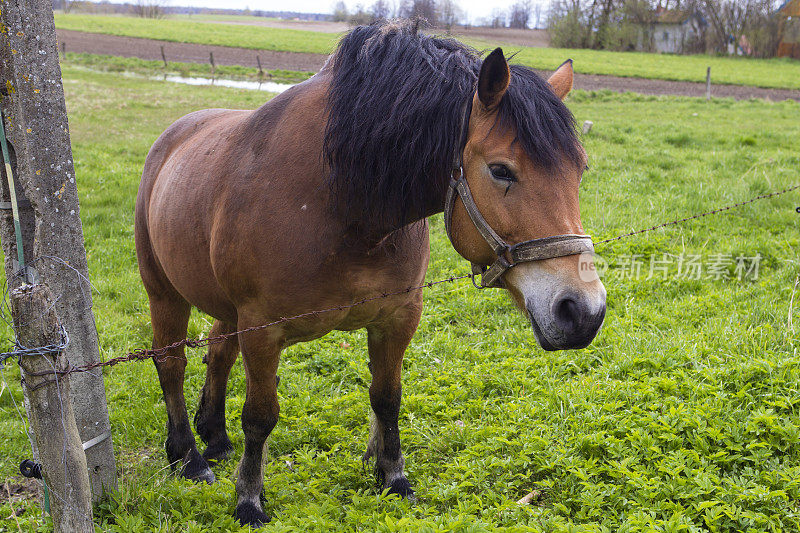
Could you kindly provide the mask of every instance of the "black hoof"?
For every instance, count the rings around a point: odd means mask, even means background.
[[[397,494],[406,499],[412,501],[416,500],[415,493],[411,486],[410,482],[405,477],[401,477],[394,480],[388,487],[388,494]]]
[[[203,458],[208,462],[213,462],[215,463],[222,462],[228,459],[234,449],[229,439],[226,438],[223,442],[208,445],[202,455]]]
[[[251,502],[245,502],[237,506],[234,513],[234,518],[238,520],[242,526],[250,526],[254,528],[260,527],[268,523],[270,519],[264,512]]]
[[[211,470],[207,462],[196,450],[192,450],[189,454],[188,460],[184,465],[180,473],[182,477],[199,482],[203,481],[209,484],[213,484],[216,480],[214,473]]]
[[[194,476],[186,476],[187,478],[197,482],[204,482],[210,485],[216,483],[216,477],[212,470],[207,466],[206,469]]]

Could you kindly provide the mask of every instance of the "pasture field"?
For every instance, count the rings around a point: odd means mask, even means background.
[[[800,371],[797,300],[800,195],[793,194],[596,248],[611,267],[603,274],[608,292],[608,311],[604,328],[589,349],[546,353],[537,346],[530,327],[501,290],[476,291],[467,281],[428,290],[422,323],[406,355],[400,428],[409,476],[420,498],[416,504],[381,495],[361,460],[368,434],[368,375],[364,332],[338,333],[285,350],[280,369],[281,420],[271,436],[265,488],[266,510],[274,519],[264,531],[797,531],[800,527]],[[584,227],[598,240],[798,183],[800,106],[797,102],[731,101],[577,92],[568,101],[579,122],[593,119],[595,127],[585,139],[591,167],[583,178],[581,197]],[[152,142],[170,122],[189,111],[210,107],[253,108],[263,103],[264,93],[213,87],[192,87],[64,67],[64,78],[101,349],[106,358],[149,345],[151,334],[146,298],[138,277],[133,242],[133,207],[142,162]],[[131,362],[106,370],[106,385],[122,489],[96,513],[102,532],[239,530],[233,519],[236,458],[216,466],[217,485],[199,485],[170,476],[163,447],[166,416],[153,364]],[[0,396],[0,480],[15,482],[17,465],[31,454],[15,404],[22,402],[17,366],[9,364]],[[469,271],[447,241],[440,215],[432,218],[430,280]],[[0,530],[47,531],[49,526],[31,500],[0,503]],[[244,399],[243,367],[237,362],[231,380],[226,419],[238,458],[243,446],[239,415]],[[761,257],[758,276],[738,280],[734,263],[718,271],[732,279],[705,279],[715,255]],[[700,280],[678,274],[676,262],[648,277],[649,257],[699,256],[704,266]],[[201,350],[188,350],[186,398],[192,414],[204,376]],[[208,317],[194,313],[188,334],[204,336],[212,325]],[[544,495],[537,505],[521,507],[515,501],[536,488]],[[645,264],[640,277],[623,267],[634,254]],[[5,519],[21,507],[27,511],[16,519]],[[2,350],[10,348],[6,329]]]
[[[85,15],[61,14],[55,13],[56,27],[70,30],[180,42],[185,42],[256,49],[324,54],[331,53],[340,35],[311,31],[191,21],[187,19],[147,19],[123,16]]]
[[[712,81],[716,83],[775,88],[800,89],[800,61],[785,59],[761,59],[718,57],[702,55],[688,56],[532,47],[528,47],[485,40],[463,39],[480,50],[503,45],[506,53],[518,52],[516,61],[538,69],[553,70],[569,57],[573,59],[576,72],[581,73],[682,81],[704,82],[708,65],[712,67]],[[219,24],[178,19],[146,19],[116,16],[56,14],[56,26],[63,29],[162,40],[280,51],[329,54],[341,35],[321,32],[243,25]]]
[[[201,22],[230,22],[234,23],[249,22],[255,20],[267,22],[268,21],[278,21],[282,19],[271,17],[257,17],[250,15],[227,15],[205,14],[170,14],[169,19],[196,21]]]
[[[162,61],[107,55],[67,52],[62,60],[62,64],[108,72],[125,73],[130,73],[156,77],[166,75],[177,75],[185,77],[202,77],[209,78],[213,76],[225,79],[259,81],[258,68],[236,65],[216,65],[213,74],[210,65],[205,64],[170,61],[166,70]],[[309,72],[293,71],[278,69],[273,69],[265,71],[264,80],[284,83],[295,83],[303,81],[314,75]]]

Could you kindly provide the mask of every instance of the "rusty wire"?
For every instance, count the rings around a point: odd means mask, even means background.
[[[656,230],[661,228],[670,226],[711,215],[713,215],[756,202],[757,201],[782,195],[795,190],[800,189],[800,184],[775,192],[754,197],[748,200],[726,206],[687,217],[678,219],[643,229],[627,233],[611,238],[596,242],[595,244],[604,244],[612,242],[628,237]],[[797,211],[800,212],[800,207]]]
[[[111,359],[79,366],[68,364],[66,368],[43,372],[25,372],[30,376],[44,376],[51,375],[62,376],[77,372],[84,372],[100,367],[109,367],[124,362],[154,359],[158,362],[177,356],[168,355],[169,351],[182,347],[197,348],[221,343],[239,335],[261,330],[299,319],[308,318],[331,312],[347,310],[373,301],[430,288],[434,286],[470,278],[474,278],[475,274],[465,274],[428,282],[396,291],[380,294],[350,303],[319,310],[306,312],[287,317],[283,317],[271,322],[216,336],[196,339],[185,338],[163,347],[147,349],[142,348]],[[682,223],[707,216],[714,215],[761,200],[776,197],[800,189],[800,184],[771,193],[757,196],[748,200],[726,206],[620,235],[612,238],[602,240],[594,243],[600,245]],[[14,351],[0,354],[0,360],[24,353]],[[56,381],[55,379],[42,382],[37,387]]]
[[[312,317],[331,312],[346,310],[373,301],[399,295],[406,294],[438,285],[464,279],[471,278],[473,274],[454,276],[409,287],[401,290],[379,294],[375,296],[364,298],[355,302],[281,318],[271,322],[216,336],[197,339],[183,339],[163,347],[148,349],[138,349],[124,355],[106,360],[79,366],[68,364],[66,368],[52,371],[36,372],[25,372],[29,376],[42,376],[55,374],[64,375],[76,372],[88,371],[100,367],[113,366],[119,363],[135,360],[139,361],[149,359],[160,361],[170,357],[167,353],[171,350],[182,347],[197,348],[221,343],[235,336],[261,330],[295,320]]]

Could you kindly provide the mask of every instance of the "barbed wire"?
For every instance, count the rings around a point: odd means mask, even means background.
[[[748,200],[729,205],[683,218],[681,218],[646,228],[623,234],[615,237],[602,240],[595,243],[597,245],[610,243],[621,239],[653,231],[662,228],[667,227],[711,215],[717,214],[761,200],[771,198],[782,195],[795,190],[800,189],[800,184],[775,192],[757,196]],[[800,213],[800,207],[798,207],[796,212]]]
[[[336,311],[344,311],[374,301],[421,290],[445,283],[449,283],[473,277],[473,273],[464,275],[454,276],[409,287],[398,291],[386,292],[374,296],[361,299],[351,303],[280,318],[271,322],[216,336],[196,339],[185,338],[163,347],[147,349],[143,348],[134,350],[124,355],[103,361],[77,366],[68,363],[66,368],[49,371],[35,372],[25,371],[26,376],[36,376],[63,375],[91,370],[100,367],[106,367],[129,361],[138,361],[152,359],[159,361],[172,357],[168,355],[171,350],[182,347],[197,348],[221,343],[231,338],[239,335],[261,330],[296,320],[313,317]],[[16,351],[0,353],[0,361],[22,353]],[[37,385],[37,387],[50,382],[44,382]]]
[[[54,355],[63,351],[69,345],[69,337],[64,327],[60,325],[61,341],[57,344],[51,344],[43,346],[30,348],[24,346],[15,340],[14,344],[15,348],[13,351],[0,353],[0,368],[2,368],[6,360],[12,357],[16,356],[20,357],[30,355]]]
[[[347,310],[374,301],[430,288],[439,285],[469,278],[474,280],[475,274],[465,274],[445,278],[408,287],[397,291],[387,292],[361,299],[351,303],[280,318],[271,322],[215,336],[195,339],[185,338],[168,345],[157,348],[141,348],[117,357],[84,365],[76,366],[68,362],[65,368],[41,372],[25,372],[30,376],[46,376],[53,375],[58,378],[76,372],[83,372],[102,367],[111,367],[123,362],[153,359],[160,361],[177,356],[169,356],[170,351],[182,347],[197,348],[221,343],[236,336],[261,330],[304,318],[309,318],[332,312]],[[601,245],[712,215],[718,214],[762,200],[776,197],[800,189],[800,183],[778,191],[757,196],[748,200],[732,204],[686,217],[673,220],[599,241],[594,244]],[[35,348],[24,348],[15,341],[15,351],[0,353],[0,369],[3,362],[10,358],[28,355],[47,355],[62,350],[67,345],[53,345]],[[55,382],[57,378],[37,383],[36,388]],[[68,338],[62,327],[62,334],[68,343]]]
[[[475,274],[466,274],[453,276],[361,299],[351,303],[280,318],[271,322],[216,336],[196,339],[184,339],[160,348],[138,349],[118,357],[76,367],[68,362],[66,368],[57,369],[54,361],[46,358],[52,369],[40,372],[24,372],[22,383],[29,391],[52,384],[59,388],[59,380],[70,373],[83,372],[102,367],[109,367],[128,361],[140,361],[151,359],[158,361],[178,357],[169,355],[169,351],[182,347],[196,348],[221,343],[238,335],[261,330],[299,319],[315,317],[327,313],[347,310],[374,301],[430,288],[440,285],[470,278],[474,279]],[[772,193],[765,194],[740,202],[687,217],[678,219],[599,241],[594,244],[600,245],[664,228],[707,216],[714,215],[761,200],[782,195],[800,188],[800,184]],[[4,362],[12,357],[56,355],[64,350],[69,343],[69,337],[65,329],[61,326],[61,342],[38,347],[25,347],[15,340],[13,351],[0,353],[0,382],[6,383],[4,372]],[[39,486],[65,506],[82,513],[64,495],[67,491],[67,485],[63,489],[44,484],[43,480],[35,479]],[[24,380],[24,376],[53,377],[49,379],[42,379],[34,386]],[[65,470],[65,480],[68,479],[66,456],[66,443],[62,452],[62,464]],[[12,394],[13,404],[25,428],[25,420]],[[91,283],[78,270],[73,269],[92,290]],[[62,415],[62,428],[65,434],[64,443],[67,441],[63,416],[63,405],[59,405]],[[45,258],[71,266],[56,257],[43,256]],[[33,449],[32,435],[24,429]],[[59,402],[62,395],[58,390]],[[800,214],[800,206],[796,210]],[[41,468],[38,464],[29,462]]]

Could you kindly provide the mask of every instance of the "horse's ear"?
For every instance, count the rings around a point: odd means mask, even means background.
[[[573,75],[572,59],[568,59],[554,72],[548,80],[554,92],[559,99],[564,100],[564,99],[572,89],[574,74]]]
[[[482,104],[488,109],[494,108],[500,102],[508,87],[510,82],[510,70],[501,48],[496,48],[483,62],[481,68],[478,81],[478,97]]]

